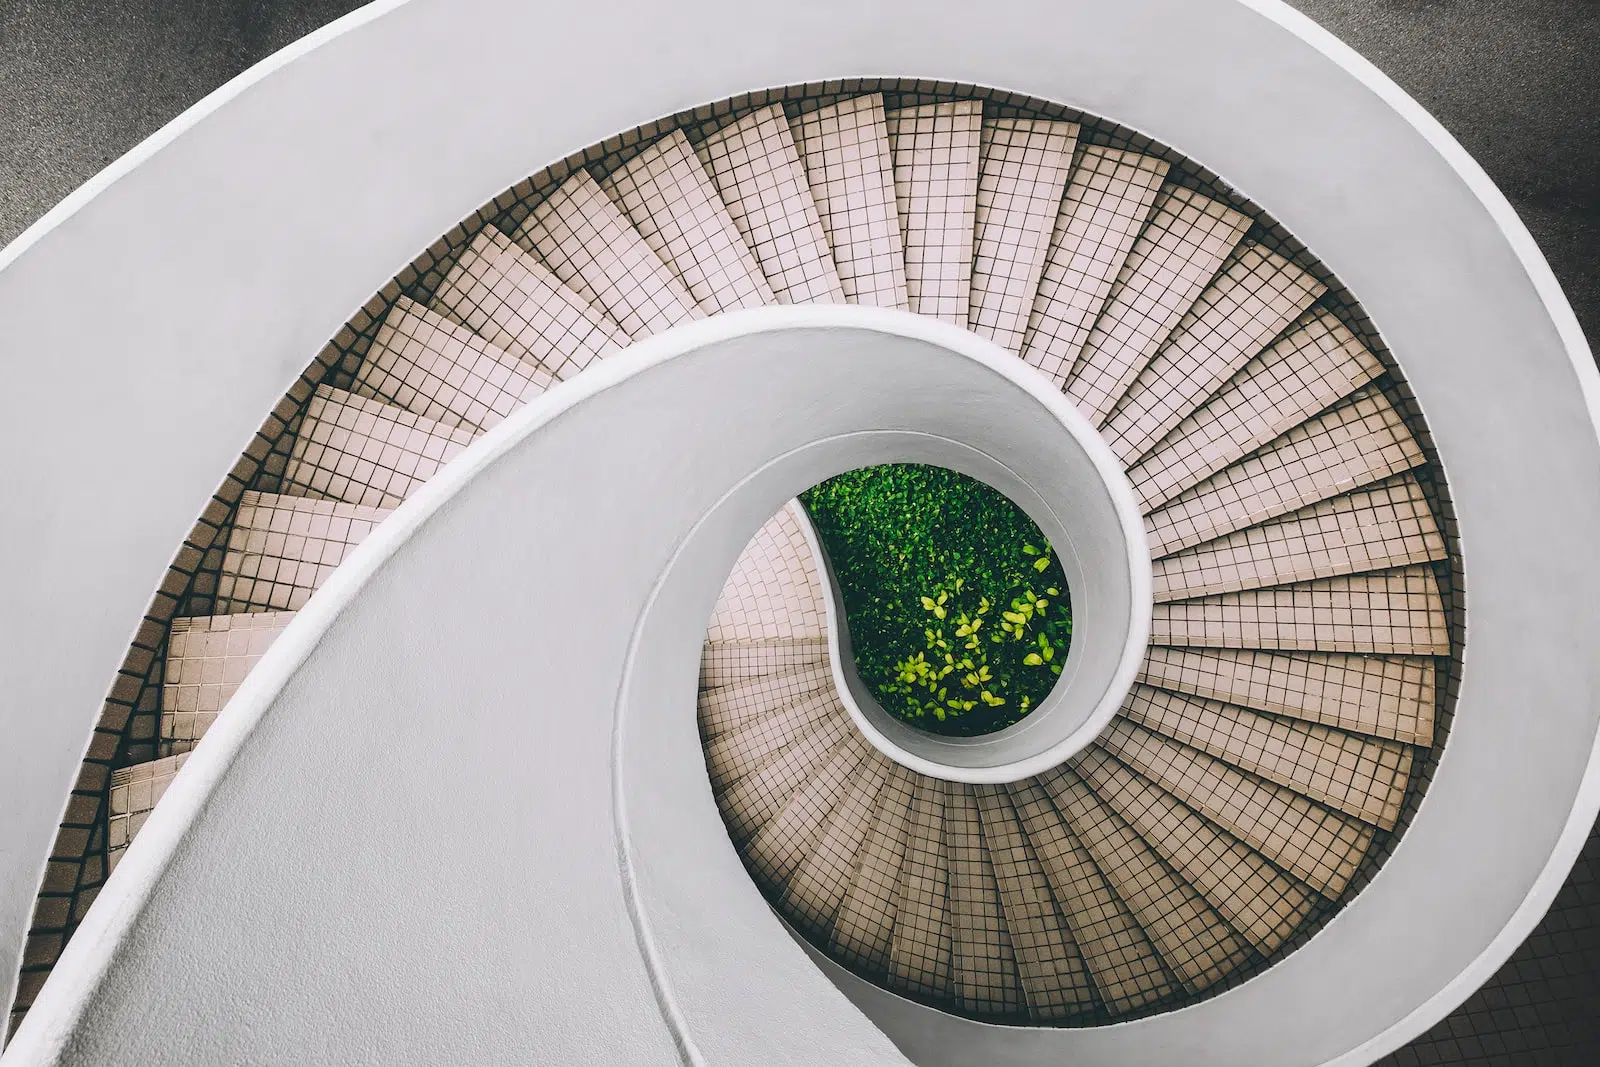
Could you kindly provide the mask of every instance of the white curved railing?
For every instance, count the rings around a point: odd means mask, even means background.
[[[952,1062],[982,1044],[992,1063],[1070,1055],[1075,1063],[1365,1063],[1423,1031],[1493,972],[1548,907],[1600,806],[1595,766],[1597,575],[1579,565],[1600,522],[1595,371],[1577,325],[1525,229],[1463,150],[1384,77],[1299,16],[1265,0],[1132,0],[1123,4],[1003,2],[977,19],[969,5],[934,5],[905,20],[902,7],[824,0],[800,20],[720,2],[570,9],[556,27],[541,10],[503,0],[413,0],[359,13],[224,89],[114,168],[0,255],[0,321],[6,322],[7,387],[0,434],[9,457],[0,538],[15,632],[0,654],[11,697],[0,764],[0,956],[15,960],[59,816],[102,695],[169,556],[261,417],[343,317],[420,248],[483,200],[553,158],[664,113],[755,87],[883,72],[956,78],[1065,102],[1140,128],[1223,174],[1292,230],[1362,299],[1418,395],[1449,477],[1473,606],[1468,655],[1449,747],[1406,839],[1366,891],[1305,947],[1250,983],[1179,1013],[1087,1032],[1008,1031],[926,1012],[869,989],[859,998],[920,1063]],[[437,45],[464,25],[494,30],[473,35],[472,78],[437,60]],[[299,1003],[293,974],[250,975],[278,1003]],[[691,958],[714,970],[726,946],[713,933]],[[819,1001],[812,1029],[850,1021]],[[385,768],[364,757],[338,775],[377,775]],[[204,845],[187,837],[173,871],[199,876],[182,858]],[[210,222],[225,209],[233,220],[222,242]],[[149,461],[133,476],[107,457]],[[774,943],[742,948],[785,959]],[[691,818],[666,804],[651,816]]]

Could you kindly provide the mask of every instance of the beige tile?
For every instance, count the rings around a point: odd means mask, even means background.
[[[1325,292],[1326,287],[1306,271],[1260,245],[1242,245],[1131,384],[1105,422],[1102,432],[1113,451],[1126,465],[1145,453],[1212,395]]]
[[[955,1003],[963,1010],[984,1015],[1021,1015],[1024,1008],[1012,940],[1004,915],[998,883],[985,839],[978,805],[970,786],[950,782],[945,789],[944,830],[949,879],[948,892],[952,931],[952,971]]]
[[[503,350],[561,380],[572,377],[597,358],[626,347],[630,339],[613,321],[566,286],[544,265],[491,226],[475,237],[439,286],[432,303],[435,310],[474,331]]]
[[[486,431],[554,383],[554,376],[501,350],[469,330],[402,296],[386,317],[355,376],[351,391],[360,396],[394,405],[445,426],[477,432]]]
[[[1073,368],[1065,390],[1095,425],[1102,425],[1119,399],[1200,296],[1248,228],[1249,220],[1241,212],[1182,187],[1170,187],[1160,194],[1151,215],[1117,277],[1105,305]]]
[[[903,236],[909,310],[965,327],[969,316],[981,140],[982,104],[975,100],[892,109],[886,113],[893,164],[897,207]]]
[[[943,834],[945,782],[919,775],[913,794],[908,822],[905,853],[900,872],[895,924],[892,932],[886,985],[892,990],[918,997],[945,999],[953,996],[952,959],[953,945],[949,906],[949,869]]]
[[[395,406],[324,385],[319,387],[308,403],[283,476],[283,492],[379,508],[394,508],[473,441],[473,431],[436,422]]]
[[[170,628],[161,691],[160,740],[163,757],[191,750],[217,718],[251,669],[295,615],[288,611],[174,619]]]
[[[1173,875],[1146,842],[1094,794],[1078,775],[1063,767],[1040,776],[1040,781],[1119,898],[1125,902],[1165,964],[1191,993],[1201,991],[1234,971],[1249,958],[1249,948],[1191,885]]]
[[[673,271],[705,314],[776,303],[776,298],[710,179],[681,130],[671,132],[640,153],[602,183],[602,189],[618,204],[651,250]]]
[[[1155,449],[1127,472],[1130,480],[1147,510],[1163,505],[1193,485],[1251,453],[1376,378],[1383,370],[1375,356],[1332,314],[1321,310],[1311,313],[1283,339],[1251,361],[1207,403],[1174,428]]]
[[[1147,217],[1170,164],[1151,156],[1090,145],[1083,149],[1062,200],[1029,319],[1021,356],[1060,386],[1064,386]]]
[[[1380,390],[1364,389],[1188,490],[1145,518],[1153,556],[1164,556],[1423,465],[1425,458],[1399,413]]]
[[[1076,123],[1020,118],[991,119],[983,122],[968,329],[1017,354],[1021,351],[1042,274],[1054,224],[1059,215],[1079,130]]]
[[[601,308],[631,339],[638,340],[701,315],[695,300],[586,171],[578,171],[536,207],[513,236],[523,248],[543,261],[566,286],[594,307]]]
[[[1154,594],[1157,601],[1171,601],[1444,559],[1448,553],[1421,486],[1412,474],[1406,473],[1156,560],[1153,565]]]
[[[1321,724],[1423,746],[1431,745],[1437,692],[1435,661],[1424,657],[1347,655],[1320,653],[1277,653],[1248,650],[1178,648],[1154,646],[1148,651],[1138,679],[1146,684],[1219,700]]]
[[[771,104],[708,136],[697,148],[698,155],[716,187],[732,221],[751,250],[779,303],[844,303],[843,290],[794,140],[781,104]]]
[[[906,309],[908,300],[902,239],[894,188],[894,178],[882,95],[872,94],[850,98],[799,114],[791,120],[791,127],[847,302]]]

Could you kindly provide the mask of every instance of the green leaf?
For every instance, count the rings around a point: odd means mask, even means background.
[[[1038,653],[1029,653],[1023,660],[1024,664],[1032,666],[1042,665],[1044,661]]]
[[[1023,553],[1030,556],[1035,556],[1039,554],[1039,549],[1035,546],[1031,544],[1024,544],[1022,548]]]
[[[1047,557],[1042,557],[1033,563],[1033,570],[1041,572],[1048,568],[1051,560]]]

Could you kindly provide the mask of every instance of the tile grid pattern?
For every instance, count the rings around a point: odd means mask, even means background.
[[[701,120],[709,116],[700,114],[675,117],[635,132],[631,146],[628,137],[614,139],[578,160],[566,160],[487,205],[426,253],[369,304],[320,359],[321,369],[337,383],[348,386],[350,369],[360,367],[360,354],[371,342],[375,324],[381,321],[383,310],[393,307],[403,286],[425,299],[473,232],[498,213],[513,218],[519,211],[525,219],[529,201],[537,202],[543,188],[553,187],[555,180],[582,165],[594,166],[596,174],[602,173],[611,159],[637,157],[636,144],[671,128],[671,123]],[[1215,177],[1195,170],[1180,159],[1161,159],[1164,149],[1141,138],[1120,133],[1102,123],[1087,131],[1090,148],[1137,151],[1160,163],[1177,164],[1186,168],[1177,179],[1189,188],[1197,188],[1211,196],[1217,192],[1207,184]],[[897,103],[915,101],[917,93],[937,95],[963,91],[963,87],[940,85],[861,82],[854,87],[870,89],[881,85],[892,92],[899,91],[899,95],[888,98]],[[281,473],[285,460],[281,431],[265,447],[259,482],[271,486],[275,460]],[[845,89],[844,83],[830,83],[825,86],[798,87],[777,92],[776,97],[791,99],[828,89],[837,92]],[[736,112],[741,106],[760,105],[769,94],[759,94],[720,105]],[[1009,96],[985,92],[977,95],[985,96],[1003,114],[1011,105]],[[206,606],[206,589],[186,589],[184,594],[196,598],[203,610]],[[303,399],[285,398],[290,410],[287,425],[293,424],[297,415],[292,406],[305,403]],[[728,647],[739,647],[741,654],[757,647],[756,643],[730,643]],[[217,560],[218,551],[199,553],[210,560]],[[1036,102],[1022,100],[1021,105],[1038,110]],[[208,577],[200,568],[189,572],[199,578]],[[1445,687],[1440,688],[1440,700],[1448,702]],[[1233,199],[1225,188],[1220,189],[1225,199]],[[1075,120],[1081,117],[1068,113],[1064,117]],[[1446,537],[1452,535],[1446,519]]]

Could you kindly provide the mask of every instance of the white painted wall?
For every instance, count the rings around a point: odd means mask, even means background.
[[[1143,130],[1226,176],[1296,233],[1357,294],[1404,365],[1443,456],[1461,526],[1471,622],[1465,679],[1450,744],[1416,823],[1373,885],[1305,949],[1240,989],[1175,1015],[1097,1031],[1006,1036],[1016,1056],[1070,1054],[1075,1063],[1367,1062],[1443,1016],[1510,953],[1548,905],[1600,804],[1591,773],[1600,673],[1594,657],[1598,577],[1586,564],[1600,513],[1594,367],[1573,319],[1536,249],[1499,194],[1446,134],[1382,76],[1285,8],[1226,0],[999,0],[983,9],[936,0],[908,20],[903,4],[818,0],[800,17],[723,0],[575,6],[560,14],[507,0],[413,0],[362,11],[211,97],[0,254],[3,474],[0,549],[11,627],[0,654],[8,696],[0,771],[0,959],[18,959],[39,874],[101,700],[139,616],[181,538],[268,409],[347,314],[432,239],[487,198],[555,158],[645,120],[755,87],[864,74],[926,75],[1000,86],[1083,107]],[[942,1017],[924,1027],[915,1054],[933,1063],[989,1030]],[[276,973],[272,993],[295,1005],[298,974]],[[458,62],[440,62],[440,41],[463,41]]]

